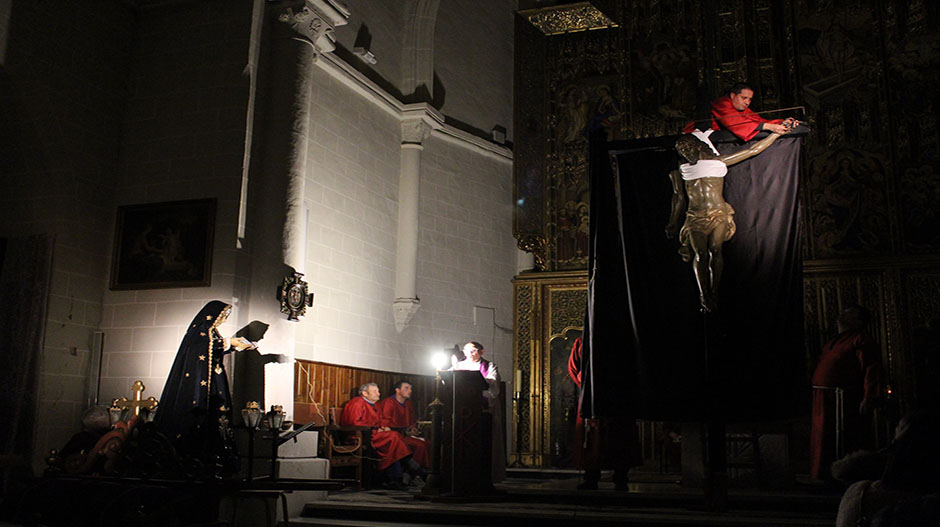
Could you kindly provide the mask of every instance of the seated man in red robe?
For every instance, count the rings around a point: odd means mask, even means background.
[[[579,406],[576,419],[574,461],[585,470],[584,481],[577,487],[582,490],[597,490],[601,469],[614,469],[613,479],[616,490],[627,490],[629,468],[644,464],[641,456],[635,420],[627,417],[582,418]],[[573,344],[568,364],[569,375],[580,390],[582,383],[581,374],[582,338],[578,337]]]
[[[745,142],[750,140],[761,131],[782,134],[787,132],[796,122],[793,118],[769,120],[763,118],[749,108],[754,94],[753,90],[747,83],[737,83],[732,86],[728,95],[720,97],[711,102],[712,130],[726,129]],[[690,133],[696,129],[697,122],[693,121],[683,129],[683,133]]]
[[[380,458],[377,469],[385,472],[388,485],[394,487],[403,487],[401,482],[403,465],[410,461],[411,452],[398,432],[392,431],[389,427],[381,425],[381,418],[375,403],[380,399],[380,392],[378,386],[374,383],[365,383],[360,388],[360,396],[352,399],[346,403],[341,416],[341,426],[360,426],[372,428],[371,438],[372,446]]]
[[[429,454],[428,445],[424,438],[420,438],[416,427],[417,417],[410,399],[412,391],[412,384],[406,381],[399,381],[394,388],[395,394],[379,401],[376,405],[381,417],[381,424],[401,432],[405,442],[411,450],[413,459],[425,469],[429,468]]]

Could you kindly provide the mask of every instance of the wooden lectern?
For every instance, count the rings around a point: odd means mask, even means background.
[[[441,371],[438,389],[439,399],[443,403],[441,443],[442,448],[440,492],[456,496],[488,495],[492,490],[492,444],[492,415],[482,392],[489,386],[478,371]]]

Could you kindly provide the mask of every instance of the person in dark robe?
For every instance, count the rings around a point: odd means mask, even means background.
[[[724,129],[729,131],[743,141],[747,142],[761,131],[783,134],[790,129],[783,124],[793,125],[796,121],[792,118],[768,120],[749,109],[754,94],[753,90],[747,83],[735,83],[727,94],[711,102],[711,128],[715,130]],[[691,133],[700,123],[693,121],[683,129],[683,133]]]
[[[837,321],[838,335],[825,344],[812,378],[813,391],[810,452],[811,456],[810,477],[819,480],[831,480],[830,468],[833,461],[843,452],[850,452],[860,448],[871,448],[872,435],[871,428],[864,419],[883,398],[883,372],[880,360],[880,351],[873,338],[865,331],[869,318],[868,310],[860,306],[850,306],[840,314]],[[842,452],[837,452],[836,438],[837,412],[841,412],[841,428]],[[837,400],[837,388],[841,394],[841,401]]]
[[[414,471],[419,469],[411,458],[411,451],[404,441],[400,433],[393,431],[387,426],[382,425],[381,417],[376,405],[380,398],[380,391],[376,383],[366,383],[359,388],[360,396],[354,398],[347,402],[342,411],[341,426],[358,426],[371,428],[371,443],[379,458],[377,469],[385,472],[388,485],[396,488],[402,486],[403,467]]]
[[[640,450],[635,420],[623,417],[597,417],[585,419],[582,415],[579,402],[575,428],[574,462],[584,470],[584,481],[577,487],[582,490],[597,490],[602,469],[614,469],[613,480],[617,490],[627,490],[629,468],[644,464]],[[568,363],[569,376],[580,390],[582,383],[582,339],[579,335],[573,344]]]
[[[399,381],[395,386],[393,395],[379,401],[376,405],[381,417],[381,425],[400,431],[404,441],[411,451],[413,459],[425,469],[429,468],[429,446],[426,440],[419,436],[417,428],[417,418],[411,398],[412,390],[412,384],[406,381]]]
[[[182,456],[200,461],[211,475],[230,474],[237,470],[237,458],[231,426],[231,397],[227,378],[222,362],[223,356],[233,350],[251,349],[254,345],[240,337],[229,339],[221,337],[218,327],[225,322],[231,311],[231,306],[221,301],[211,301],[203,307],[188,326],[165,384],[154,419],[154,428],[165,436]]]

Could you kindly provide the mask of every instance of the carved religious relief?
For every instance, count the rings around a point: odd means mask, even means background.
[[[923,407],[940,402],[940,273],[934,270],[912,270],[903,279],[904,295],[906,309],[902,318],[910,324],[910,335],[907,348],[915,352],[904,358],[908,370],[913,372],[913,386],[912,390],[916,403]]]
[[[305,0],[304,5],[295,11],[296,6],[286,8],[277,16],[280,22],[288,24],[292,31],[311,44],[316,52],[315,57],[322,53],[327,53],[335,50],[335,40],[332,34],[334,29],[339,26],[345,25],[350,14],[348,8],[337,0]]]
[[[617,74],[620,65],[616,34],[611,31],[553,37],[549,59],[558,66],[549,84],[551,111],[548,134],[550,138],[547,162],[547,196],[546,207],[549,247],[549,269],[556,270],[584,269],[587,265],[590,209],[588,163],[589,138],[602,137],[608,141],[622,138],[623,111],[622,94],[622,77]]]
[[[879,156],[856,149],[841,149],[815,156],[810,163],[807,184],[810,196],[808,217],[814,240],[814,256],[818,258],[832,257],[841,254],[882,254],[892,252],[891,235],[887,206],[887,175],[883,159]]]
[[[940,210],[937,206],[940,201],[940,171],[926,162],[918,166],[914,163],[901,174],[899,189],[899,210],[901,214],[901,223],[904,235],[904,248],[906,253],[919,254],[940,252]]]

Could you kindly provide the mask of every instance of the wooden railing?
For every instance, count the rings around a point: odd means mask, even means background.
[[[295,363],[294,412],[294,421],[302,425],[314,421],[319,425],[325,424],[329,421],[330,407],[340,406],[353,397],[358,396],[358,387],[367,382],[375,382],[379,387],[383,398],[394,394],[394,385],[400,380],[409,381],[413,387],[412,400],[418,419],[427,419],[427,406],[433,399],[434,375],[407,374],[337,365],[298,359]]]

